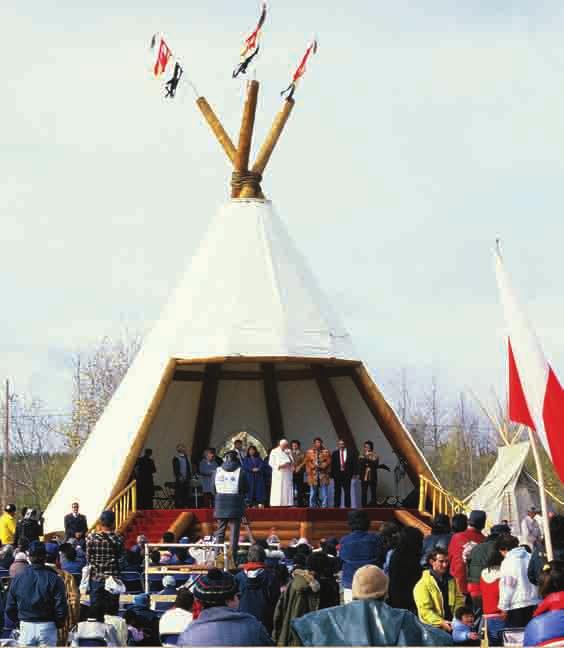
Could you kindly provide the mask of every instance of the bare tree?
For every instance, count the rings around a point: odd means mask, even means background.
[[[11,451],[8,470],[8,479],[11,495],[16,501],[42,509],[47,503],[67,469],[70,463],[64,430],[58,417],[45,413],[45,406],[39,398],[26,398],[13,393],[10,405],[11,412],[10,421],[10,445]]]
[[[66,432],[69,444],[73,449],[77,450],[88,436],[127,372],[141,345],[141,335],[126,335],[116,341],[106,337],[94,348],[85,352],[77,353],[73,359],[73,390],[71,419],[67,427]]]

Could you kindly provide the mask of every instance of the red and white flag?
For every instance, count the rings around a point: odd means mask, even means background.
[[[151,45],[151,49],[154,53],[155,57],[153,64],[153,73],[156,78],[160,77],[165,72],[169,62],[171,61],[173,55],[171,50],[165,41],[163,36],[159,34],[155,34],[152,38]]]
[[[495,264],[497,280],[509,335],[508,344],[508,407],[510,420],[527,426],[535,432],[542,443],[552,462],[561,481],[564,482],[564,392],[554,371],[546,359],[539,341],[525,314],[520,307],[505,269],[499,249],[495,253]]]
[[[256,28],[245,38],[242,49],[240,53],[240,61],[237,67],[233,72],[232,76],[235,78],[241,73],[245,74],[249,65],[258,54],[260,49],[260,40],[262,32],[262,28],[266,19],[267,11],[267,6],[266,2],[261,2],[261,13]]]
[[[309,43],[304,54],[293,75],[290,85],[280,93],[282,96],[286,96],[290,99],[292,98],[298,83],[305,73],[307,68],[307,64],[310,57],[311,56],[316,54],[318,49],[318,41],[315,39]]]

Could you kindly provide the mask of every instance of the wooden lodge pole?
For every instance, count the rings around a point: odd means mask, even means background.
[[[237,152],[231,139],[213,110],[205,98],[202,96],[195,101],[219,143],[232,163],[235,164]]]
[[[9,444],[10,416],[10,393],[9,380],[6,380],[5,402],[4,441],[2,468],[2,502],[4,508],[8,503],[8,471],[9,451],[10,453]]]
[[[295,102],[292,98],[285,100],[283,107],[276,116],[269,132],[263,144],[260,149],[256,160],[251,170],[254,174],[262,175],[268,163],[291,113],[294,106]],[[240,198],[258,197],[263,198],[262,192],[256,197],[253,187],[249,185],[244,185],[239,194]]]
[[[235,160],[235,174],[244,174],[248,171],[249,159],[258,97],[259,81],[253,80],[247,83],[247,93],[244,106],[237,150]],[[233,186],[232,197],[239,197],[241,189]]]
[[[295,100],[290,98],[285,101],[282,108],[275,118],[269,133],[258,153],[257,158],[252,168],[253,172],[258,173],[262,175],[267,165],[280,137],[295,104]]]

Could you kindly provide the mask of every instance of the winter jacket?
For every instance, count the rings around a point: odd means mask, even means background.
[[[21,530],[18,537],[18,543],[24,538],[31,543],[32,542],[38,540],[42,534],[42,530],[41,525],[38,521],[30,518],[31,519],[24,519],[21,524]]]
[[[427,626],[409,611],[391,608],[384,601],[371,599],[372,600],[356,600],[351,603],[307,614],[292,621],[292,627],[303,646],[431,646],[452,645],[452,640],[449,634],[441,630]]]
[[[421,565],[424,567],[428,566],[428,556],[434,548],[439,546],[447,550],[449,546],[453,534],[449,532],[450,533],[442,533],[438,534],[432,533],[424,538],[422,548]]]
[[[272,646],[273,642],[262,624],[254,616],[223,606],[203,609],[197,619],[193,620],[178,638],[177,646]]]
[[[389,580],[388,602],[391,607],[405,609],[416,614],[417,610],[413,596],[413,591],[422,574],[422,569],[417,555],[403,557],[394,550],[391,558],[388,572]]]
[[[349,589],[352,587],[352,582],[354,574],[358,568],[368,564],[372,564],[382,568],[384,563],[385,553],[384,541],[380,535],[366,531],[354,531],[340,539],[339,556],[343,562],[342,575],[342,584],[344,588]]]
[[[564,592],[560,591],[549,595],[541,602],[535,611],[532,620],[526,625],[523,643],[524,646],[532,646],[541,645],[547,642],[553,642],[559,640],[564,642]]]
[[[500,572],[499,568],[487,568],[482,571],[480,582],[480,589],[482,597],[482,609],[484,615],[496,615],[500,614],[499,605],[499,588]]]
[[[274,611],[280,594],[280,581],[275,571],[267,568],[261,563],[249,563],[242,565],[242,570],[234,577],[238,584],[239,592],[239,611],[250,614],[263,624],[268,632],[272,633]]]
[[[462,643],[471,640],[469,636],[470,633],[475,632],[475,629],[464,624],[461,620],[454,618],[452,626],[453,631],[452,634],[452,638],[455,643]]]
[[[8,594],[5,613],[12,621],[49,622],[55,622],[57,626],[62,626],[68,613],[68,609],[64,584],[61,578],[51,569],[41,564],[32,564],[30,568],[12,580]]]
[[[245,509],[244,498],[247,491],[247,481],[243,470],[238,462],[225,461],[221,467],[217,469],[215,476],[215,490],[216,490],[214,515],[216,519],[234,519],[241,518],[244,514]],[[231,474],[239,470],[237,489],[237,493],[227,494],[219,492],[218,481],[223,476],[222,470],[229,476],[235,477]]]
[[[311,486],[317,485],[319,477],[319,485],[329,485],[330,480],[331,455],[328,449],[322,448],[318,453],[316,449],[310,447],[305,454],[305,466],[307,483]]]
[[[414,588],[414,596],[419,618],[422,622],[432,626],[439,626],[445,619],[445,608],[442,594],[438,584],[430,571],[426,570],[423,573],[421,578]],[[459,607],[464,605],[464,596],[460,593],[455,579],[449,577],[448,584],[448,603],[452,613]]]
[[[519,546],[509,551],[502,562],[500,570],[500,595],[499,608],[504,611],[507,611],[536,605],[539,600],[537,586],[532,584],[528,579],[527,571],[530,559],[530,555],[525,548]]]
[[[15,517],[7,512],[4,512],[0,517],[0,540],[2,545],[10,544],[14,544],[16,527],[16,521]]]
[[[448,552],[450,563],[450,574],[456,579],[458,587],[461,593],[464,594],[468,592],[467,582],[466,563],[463,557],[463,552],[468,543],[481,544],[485,539],[482,533],[473,527],[468,527],[465,531],[454,534],[449,545]]]
[[[534,549],[529,563],[528,572],[528,577],[532,584],[539,585],[539,577],[546,562],[547,564],[546,549],[543,543],[543,546]],[[553,547],[554,557],[555,560],[564,560],[564,547]]]
[[[286,590],[279,598],[275,610],[272,635],[278,646],[290,646],[299,645],[299,641],[291,626],[293,620],[313,611],[317,611],[320,607],[320,585],[311,572],[299,569],[295,569],[292,574],[292,578]]]
[[[490,536],[482,543],[475,546],[471,551],[467,565],[467,579],[468,583],[479,583],[482,571],[485,569],[490,559],[496,553],[495,544],[496,537],[492,537]]]
[[[214,486],[215,473],[218,467],[218,466],[215,460],[208,461],[207,458],[203,458],[200,462],[199,467],[199,472],[202,485],[202,489],[203,493],[215,493]]]

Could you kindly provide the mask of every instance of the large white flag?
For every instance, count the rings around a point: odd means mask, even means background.
[[[517,300],[498,249],[495,253],[495,264],[497,280],[509,335],[508,344],[508,407],[510,421],[523,424],[534,430],[552,461],[561,481],[564,482],[564,393],[555,373],[545,357],[540,342]]]

